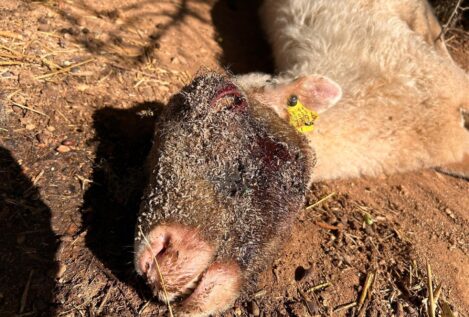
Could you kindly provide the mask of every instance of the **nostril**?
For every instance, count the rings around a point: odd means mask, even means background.
[[[140,260],[139,267],[141,274],[147,274],[150,272],[152,265],[152,258],[150,254],[149,253],[145,253]]]
[[[144,272],[148,272],[151,266],[151,265],[150,261],[146,261],[145,264],[144,268]]]
[[[155,264],[155,260],[161,261],[161,259],[168,250],[169,249],[170,239],[168,235],[164,234],[152,238],[150,244],[146,243],[145,249],[141,256],[140,265],[140,269],[142,273],[147,274],[151,273],[152,268]]]
[[[207,269],[215,256],[214,247],[206,242],[198,228],[177,224],[160,224],[149,230],[146,234],[146,238],[136,246],[135,264],[137,272],[151,288],[154,295],[163,301],[171,301],[175,298],[192,292]],[[205,285],[208,290],[216,286],[210,284]],[[216,275],[223,275],[216,268]],[[166,289],[167,295],[163,289],[163,285]]]
[[[163,248],[154,256],[157,257],[162,256],[166,251],[168,247],[165,245],[163,245]]]

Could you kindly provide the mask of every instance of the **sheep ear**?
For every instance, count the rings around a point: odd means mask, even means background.
[[[336,104],[342,97],[342,89],[336,82],[324,76],[313,75],[311,76],[307,76],[301,77],[296,80],[288,87],[291,95],[297,95],[302,102],[306,107],[319,113],[323,112]]]
[[[338,84],[332,80],[324,76],[318,75],[301,76],[294,80],[285,81],[274,84],[264,82],[253,85],[249,82],[248,88],[244,88],[253,96],[267,106],[273,109],[280,117],[284,119],[288,118],[287,107],[288,102],[291,96],[297,96],[303,105],[313,111],[320,114],[336,104],[342,98],[342,90]]]

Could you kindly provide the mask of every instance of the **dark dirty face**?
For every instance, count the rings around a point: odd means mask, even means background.
[[[144,195],[136,229],[135,248],[135,263],[137,272],[143,276],[159,298],[166,302],[163,283],[169,300],[178,300],[176,306],[180,315],[203,316],[222,311],[230,307],[242,291],[252,287],[256,274],[268,265],[288,231],[296,213],[302,206],[309,179],[310,171],[314,163],[314,154],[309,152],[305,139],[269,109],[255,102],[250,102],[249,97],[227,78],[214,74],[207,74],[197,78],[171,100],[157,127],[154,147],[150,156],[151,168],[150,183]]]

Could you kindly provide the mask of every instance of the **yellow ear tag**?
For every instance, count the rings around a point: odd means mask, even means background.
[[[312,131],[314,128],[314,121],[320,116],[314,111],[312,111],[305,107],[299,100],[297,96],[294,95],[289,98],[288,103],[287,111],[289,115],[289,123],[299,131],[299,132],[304,133]]]

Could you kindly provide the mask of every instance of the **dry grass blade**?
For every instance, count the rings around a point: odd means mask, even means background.
[[[165,297],[166,302],[168,309],[170,317],[174,317],[171,305],[169,299],[166,289],[165,283],[155,254],[154,259],[155,265],[160,279]],[[151,247],[151,245],[147,238],[144,234],[140,227],[139,230],[146,244],[150,247]]]
[[[320,200],[313,204],[307,207],[306,206],[306,210],[313,208],[319,205],[325,201],[329,199],[335,195],[337,193],[333,192],[330,194],[329,194],[322,198]]]
[[[419,279],[419,275],[418,268],[416,260],[413,260],[412,262],[413,272],[415,273],[415,277],[418,279]]]
[[[22,57],[13,54],[2,52],[0,50],[0,57],[3,58],[18,59]],[[1,48],[1,44],[0,46]]]
[[[411,286],[413,285],[413,281],[412,276],[413,278],[413,272],[412,267],[413,266],[409,265],[409,284],[407,285]]]
[[[401,302],[398,302],[397,305],[397,312],[396,316],[399,317],[403,317],[405,316],[403,307]]]
[[[134,86],[134,88],[136,88],[142,84],[145,80],[145,78],[143,78],[139,80]]]
[[[308,298],[301,289],[297,289],[298,292],[301,296],[303,300],[304,306],[305,307],[306,307],[308,314],[308,316],[313,316],[315,315],[314,310],[309,303]]]
[[[41,60],[44,64],[48,66],[51,70],[58,70],[63,69],[62,67],[58,65],[53,62],[48,60],[44,57],[42,57]]]
[[[13,92],[6,96],[5,100],[11,100],[12,97],[21,92],[21,89],[18,89],[14,91]]]
[[[253,295],[254,298],[259,298],[264,296],[268,293],[267,292],[265,289],[261,289],[263,290],[260,290]]]
[[[337,306],[333,311],[335,313],[354,307],[357,305],[357,302],[353,302],[346,304]]]
[[[22,58],[24,55],[21,53],[11,48],[0,44],[0,48],[1,48],[15,55],[11,55],[9,56],[14,56],[16,58]]]
[[[39,80],[41,79],[45,79],[56,75],[65,73],[69,72],[72,68],[78,67],[89,63],[94,61],[96,59],[92,58],[85,61],[74,64],[56,71],[51,72],[47,74],[38,76],[36,77],[35,78]]]
[[[142,313],[143,313],[150,303],[150,300],[147,300],[149,301],[145,301],[147,302],[142,306],[138,312],[139,317]]]
[[[461,4],[462,0],[458,0],[448,20],[443,27],[441,33],[443,35],[445,35],[455,16],[459,9],[461,9]],[[441,37],[441,36],[442,35],[438,36]]]
[[[429,265],[428,260],[426,265],[427,271],[427,278],[428,298],[428,306],[429,316],[431,317],[435,317],[435,305],[433,293],[432,277],[432,273],[430,263]]]
[[[327,282],[323,282],[325,283],[321,283],[312,287],[307,290],[308,294],[310,292],[314,292],[314,291],[326,288],[333,285],[331,284],[333,283]]]
[[[315,221],[315,224],[320,227],[327,230],[338,230],[341,229],[337,226],[331,225],[321,221]]]
[[[374,280],[375,273],[373,272],[368,272],[363,289],[358,302],[358,310],[361,310],[362,306],[363,306],[364,302],[367,297],[368,292]]]
[[[0,31],[0,37],[3,37],[17,39],[22,39],[22,36],[18,34],[12,32],[6,31]]]
[[[442,288],[442,284],[440,283],[436,288],[434,292],[434,302],[435,306],[437,306],[438,300],[441,293]]]
[[[0,61],[0,66],[9,66],[18,65],[22,65],[25,63],[13,61]]]
[[[112,286],[110,286],[107,291],[97,310],[96,314],[99,316],[101,313],[104,306],[108,300],[112,289]]]
[[[43,176],[44,172],[44,170],[40,170],[42,171],[34,177],[33,177],[31,181],[32,181],[32,185],[35,186],[41,178]]]
[[[42,112],[31,108],[15,102],[12,102],[12,104],[23,109],[28,110],[35,113],[42,115],[47,117],[48,115]]]

